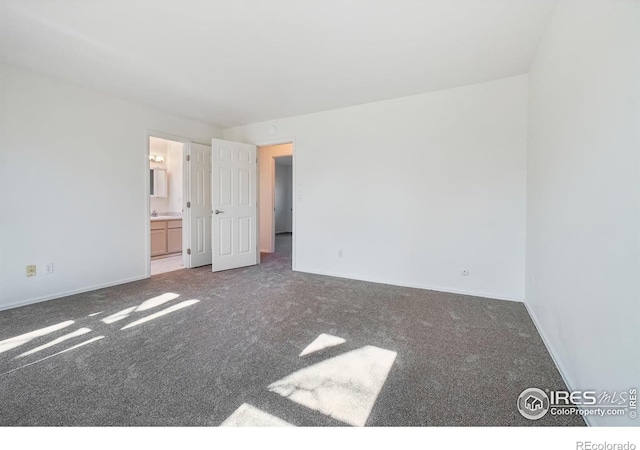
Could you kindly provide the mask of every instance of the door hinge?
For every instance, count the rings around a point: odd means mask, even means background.
[[[190,155],[186,155],[186,161],[189,162],[190,160]]]
[[[189,208],[191,207],[191,204],[189,200],[186,205],[188,209]]]
[[[187,254],[190,255],[191,255],[191,250],[189,247],[187,250]]]

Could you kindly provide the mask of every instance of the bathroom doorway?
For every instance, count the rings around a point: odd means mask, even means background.
[[[184,170],[185,150],[185,143],[149,134],[148,140],[149,168],[149,223],[150,245],[150,276],[186,268],[182,243],[186,242],[183,221],[185,182]]]

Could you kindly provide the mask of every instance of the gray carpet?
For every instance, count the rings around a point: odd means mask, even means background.
[[[277,235],[277,253],[264,256],[261,265],[212,274],[210,266],[158,275],[150,279],[0,312],[0,341],[73,319],[74,324],[0,353],[0,426],[112,426],[218,426],[244,403],[296,426],[343,426],[346,422],[267,389],[273,383],[297,371],[368,346],[398,353],[365,423],[369,426],[477,426],[484,425],[533,426],[585,425],[581,418],[547,416],[535,422],[523,418],[516,409],[516,399],[524,388],[564,389],[564,384],[522,303],[486,299],[292,272],[290,255],[291,235]],[[165,293],[179,294],[178,298],[142,311],[129,311],[129,316],[108,324],[101,320]],[[343,338],[346,342],[299,358],[300,352],[323,332]],[[19,358],[23,354],[83,327],[91,331]],[[124,330],[124,326],[179,304],[186,306]],[[200,302],[182,304],[194,298]]]

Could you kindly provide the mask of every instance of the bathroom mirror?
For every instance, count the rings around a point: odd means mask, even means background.
[[[165,169],[150,169],[150,197],[167,197],[167,175]]]

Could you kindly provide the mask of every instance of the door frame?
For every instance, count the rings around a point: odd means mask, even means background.
[[[261,148],[274,145],[287,144],[291,144],[292,148],[292,228],[292,270],[296,271],[296,235],[296,198],[298,193],[296,181],[296,149],[295,138],[281,138],[277,139],[261,141],[256,143],[258,155],[259,154]],[[271,197],[274,198],[275,192],[275,160],[272,156],[268,161],[271,166],[269,171],[271,179],[270,182]],[[270,248],[274,248],[275,236],[275,216],[274,214],[271,226],[272,232],[270,235],[272,240]],[[258,168],[257,172],[258,176],[257,182],[260,187],[260,157],[258,156]],[[260,237],[260,228],[258,228],[257,238],[259,250],[261,248]],[[258,221],[262,220],[259,213],[260,209],[258,206]],[[258,252],[258,257],[260,260],[260,252]],[[260,199],[260,191],[258,197]]]
[[[149,160],[150,148],[150,137],[153,137],[178,142],[183,144],[182,156],[183,160],[182,169],[182,183],[183,187],[182,206],[183,213],[182,222],[182,245],[183,249],[182,253],[183,265],[186,269],[186,250],[190,236],[188,234],[190,222],[189,213],[185,214],[186,208],[186,201],[188,189],[188,166],[185,161],[187,147],[192,141],[191,139],[150,129],[146,129],[145,158],[145,209],[146,213],[145,220],[146,224],[145,229],[146,278],[151,277],[151,245],[150,212],[150,170],[151,164]]]

